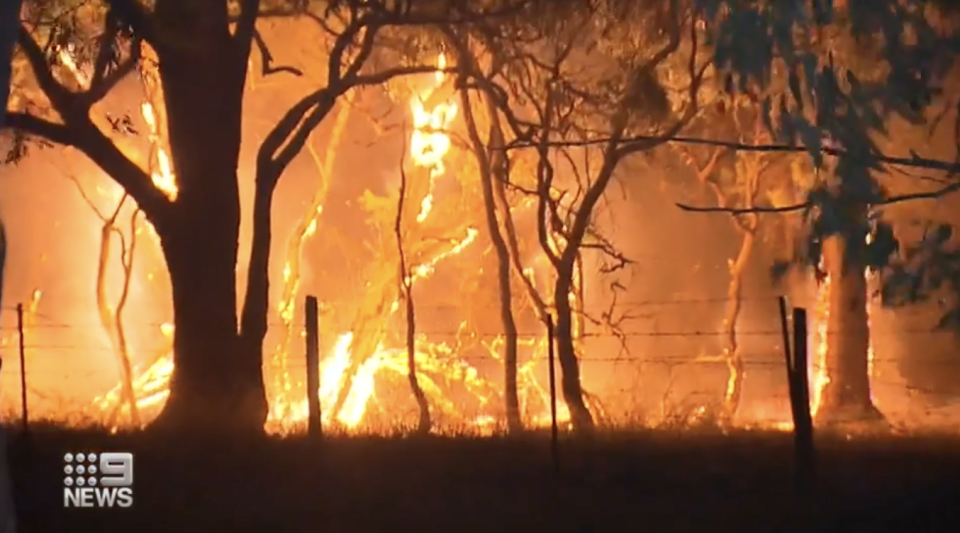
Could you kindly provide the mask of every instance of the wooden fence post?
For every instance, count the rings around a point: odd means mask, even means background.
[[[791,403],[793,413],[797,477],[800,490],[805,494],[810,495],[815,476],[815,460],[814,431],[810,405],[808,370],[808,338],[807,313],[805,309],[797,308],[793,311],[794,344],[792,372]]]
[[[810,409],[808,371],[807,314],[805,309],[797,308],[793,310],[793,342],[791,346],[787,314],[786,298],[779,297],[779,308],[786,366],[794,437],[795,471],[795,479],[800,496],[807,499],[812,493],[812,486],[815,474],[815,450],[813,440],[813,427]]]
[[[315,296],[306,296],[305,302],[306,354],[306,379],[308,410],[308,434],[317,437],[322,436],[321,414],[319,398],[320,378],[319,373],[319,334],[318,301]]]

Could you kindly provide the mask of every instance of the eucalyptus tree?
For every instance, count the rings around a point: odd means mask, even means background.
[[[903,303],[905,292],[916,295],[918,286],[938,286],[950,278],[941,275],[932,278],[916,267],[916,256],[905,255],[889,221],[883,218],[883,206],[913,199],[938,197],[960,188],[953,176],[955,164],[926,159],[914,152],[907,158],[888,157],[878,146],[878,138],[889,135],[894,117],[922,128],[931,126],[934,105],[941,99],[943,84],[958,58],[957,22],[935,2],[887,0],[854,1],[804,0],[776,1],[696,0],[724,93],[749,98],[779,145],[759,147],[741,144],[735,139],[712,139],[737,150],[807,151],[814,169],[802,201],[794,205],[740,209],[712,208],[708,211],[802,213],[805,234],[791,261],[774,267],[776,275],[796,267],[812,269],[820,279],[830,276],[831,284],[826,363],[829,380],[822,394],[818,417],[821,422],[872,419],[881,417],[871,398],[868,364],[869,339],[867,271],[884,273],[886,303]],[[887,192],[882,178],[892,165],[907,165],[948,172],[948,185],[918,194],[895,196]],[[933,241],[939,246],[947,241],[942,230]]]

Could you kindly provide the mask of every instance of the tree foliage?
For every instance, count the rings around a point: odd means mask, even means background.
[[[956,22],[934,2],[885,0],[835,2],[830,0],[791,0],[783,2],[724,0],[697,0],[705,21],[716,66],[720,70],[724,93],[744,99],[759,111],[777,143],[801,145],[811,158],[814,174],[820,175],[807,190],[801,205],[783,207],[781,211],[802,210],[807,235],[792,264],[819,269],[822,243],[832,235],[844,235],[850,254],[857,256],[873,271],[887,272],[885,296],[904,293],[894,288],[917,257],[895,240],[890,223],[882,217],[884,206],[905,199],[889,194],[881,179],[892,167],[890,158],[878,145],[878,140],[890,135],[889,127],[893,119],[933,130],[935,105],[950,97],[943,92],[960,50]],[[933,288],[942,286],[944,277],[930,277],[913,285]],[[866,218],[849,209],[853,203],[868,207]],[[912,152],[917,166],[928,166],[919,153]],[[950,164],[938,166],[949,171],[946,180],[955,180]],[[775,274],[783,273],[789,264],[776,265]],[[928,271],[913,269],[913,275],[927,275]],[[892,306],[905,300],[886,298]],[[947,239],[938,243],[950,247]]]

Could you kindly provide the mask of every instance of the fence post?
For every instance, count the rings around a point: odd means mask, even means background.
[[[555,473],[559,473],[560,469],[558,435],[557,406],[556,376],[555,365],[555,344],[554,339],[555,335],[552,315],[547,314],[546,321],[548,341],[548,369],[550,401],[551,427],[551,455]]]
[[[801,308],[796,308],[793,312],[794,346],[793,364],[791,370],[792,377],[791,396],[791,403],[794,421],[794,430],[797,476],[799,487],[803,494],[810,495],[815,476],[815,460],[814,431],[810,405],[808,370],[808,342],[807,311]]]
[[[308,434],[319,438],[322,434],[321,415],[319,397],[320,378],[319,373],[319,336],[318,301],[315,296],[306,296],[305,302],[306,354],[306,379],[308,410]]]
[[[25,358],[24,318],[23,303],[18,303],[16,308],[17,314],[17,326],[19,342],[20,378],[21,386],[22,423],[24,435],[29,432],[29,423],[27,389]]]

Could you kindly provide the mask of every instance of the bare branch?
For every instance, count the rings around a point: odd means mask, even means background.
[[[6,127],[16,129],[28,134],[43,138],[55,143],[63,145],[74,145],[73,133],[65,125],[47,121],[27,113],[11,112],[6,115]]]
[[[108,220],[108,217],[102,213],[95,203],[83,187],[79,180],[76,176],[71,174],[67,177],[75,186],[82,199],[101,221],[106,224]]]
[[[301,70],[291,66],[283,66],[273,67],[273,57],[269,50],[268,46],[261,33],[254,28],[252,31],[252,39],[260,54],[262,63],[261,74],[264,77],[278,73],[287,73],[299,77],[304,75]]]
[[[701,207],[678,203],[677,207],[685,211],[703,213],[724,213],[734,215],[739,215],[751,213],[784,213],[801,211],[813,207],[815,203],[809,202],[787,206],[777,207],[729,208],[725,207]],[[960,182],[954,183],[932,191],[906,194],[893,196],[871,204],[874,207],[889,205],[916,200],[932,200],[939,199],[949,194],[960,190]]]
[[[438,68],[429,66],[411,66],[388,69],[367,75],[356,75],[349,79],[340,80],[329,84],[325,87],[306,96],[289,109],[267,136],[262,145],[258,154],[258,162],[274,168],[278,173],[289,164],[305,145],[310,133],[318,126],[333,107],[337,98],[352,88],[358,87],[378,85],[398,76],[437,72]],[[451,68],[443,71],[455,70]]]
[[[125,156],[121,150],[95,125],[85,117],[70,126],[77,134],[71,139],[75,141],[69,144],[82,152],[125,190],[136,202],[151,223],[158,227],[165,222],[171,203],[167,196],[153,184],[151,177],[135,163]]]
[[[647,146],[659,144],[677,143],[725,148],[736,151],[743,151],[773,153],[809,153],[810,149],[802,145],[784,144],[748,144],[739,142],[678,135],[665,135],[638,135],[622,138],[622,144],[630,146],[635,143]],[[865,157],[865,162],[942,171],[952,173],[960,172],[960,163],[920,157],[916,154],[909,158],[891,156],[880,153],[873,153]],[[587,140],[573,141],[554,141],[550,143],[550,148],[573,147],[586,147],[607,144],[610,138],[592,138]],[[529,149],[537,148],[537,144],[526,140],[520,140],[507,146],[504,150]],[[845,155],[843,150],[824,147],[821,152],[826,155],[839,156]],[[864,157],[862,153],[857,156]]]
[[[153,224],[158,225],[167,212],[170,205],[169,199],[153,185],[150,177],[137,165],[128,159],[107,136],[102,133],[88,118],[84,117],[69,126],[49,122],[25,113],[8,113],[6,126],[47,139],[55,143],[76,148],[82,152],[124,188],[143,210]]]

